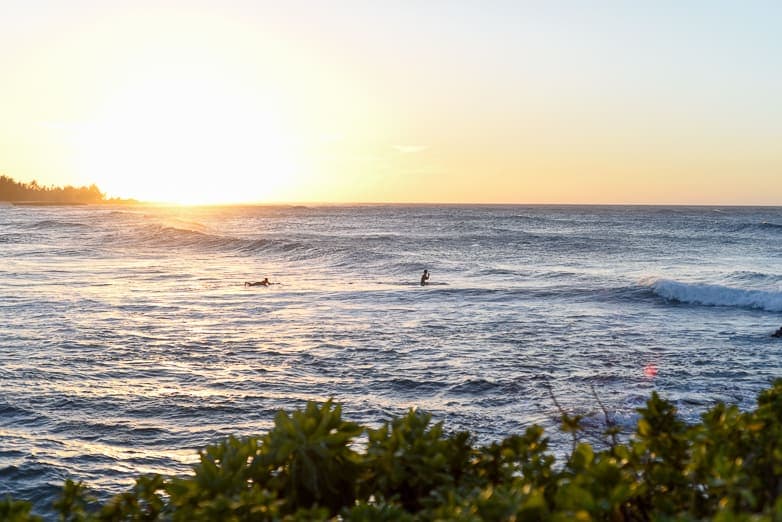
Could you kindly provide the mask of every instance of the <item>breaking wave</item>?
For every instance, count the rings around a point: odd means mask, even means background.
[[[757,309],[773,312],[782,312],[782,292],[776,291],[749,290],[712,284],[696,283],[687,283],[664,279],[657,279],[645,283],[655,294],[670,301],[696,305],[734,307]]]

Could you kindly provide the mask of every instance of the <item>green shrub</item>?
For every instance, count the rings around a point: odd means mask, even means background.
[[[257,478],[266,486],[278,493],[285,501],[285,506],[291,511],[316,504],[328,507],[332,513],[354,502],[361,463],[360,456],[350,448],[350,444],[363,431],[359,425],[341,420],[341,406],[335,405],[331,400],[319,407],[316,403],[309,403],[304,411],[297,411],[290,415],[284,412],[277,414],[274,428],[263,438],[260,455],[256,457],[260,473]]]
[[[678,417],[674,405],[654,393],[640,412],[635,432],[622,444],[615,426],[607,425],[608,447],[599,451],[585,443],[578,443],[583,418],[562,412],[564,431],[573,437],[572,452],[559,464],[548,451],[548,440],[539,426],[483,446],[476,446],[473,437],[467,432],[446,433],[441,423],[432,424],[430,415],[413,410],[372,430],[341,419],[341,407],[329,401],[321,405],[309,403],[304,410],[278,414],[271,432],[259,438],[229,438],[203,449],[190,477],[166,478],[158,475],[139,477],[133,487],[102,505],[89,498],[85,485],[68,480],[53,507],[63,521],[278,521],[342,520],[352,522],[386,521],[579,520],[632,521],[665,520],[782,521],[782,379],[759,395],[755,410],[744,412],[720,402],[703,414],[700,422],[689,426]],[[7,498],[0,501],[0,520],[16,522],[40,521],[27,502]],[[356,451],[358,436],[367,435],[365,451]]]
[[[30,514],[31,509],[31,505],[29,502],[21,501],[16,501],[10,498],[0,499],[0,520],[10,522],[38,522],[42,520],[40,517]]]
[[[365,457],[365,472],[362,478],[362,491],[364,498],[373,495],[384,500],[399,501],[404,508],[413,511],[420,509],[422,504],[433,491],[439,488],[452,488],[458,486],[463,475],[468,471],[472,449],[470,435],[464,431],[449,437],[444,435],[441,422],[430,427],[431,416],[411,409],[406,416],[394,420],[375,430],[368,430],[369,443]]]

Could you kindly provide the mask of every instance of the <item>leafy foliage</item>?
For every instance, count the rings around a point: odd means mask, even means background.
[[[782,520],[782,379],[759,395],[756,409],[746,412],[720,402],[703,414],[701,422],[689,426],[679,419],[673,404],[654,394],[640,410],[636,429],[626,442],[619,442],[616,426],[607,425],[608,448],[597,451],[589,444],[577,442],[582,419],[562,412],[563,430],[573,436],[573,449],[564,462],[556,464],[542,429],[536,426],[486,446],[476,446],[469,432],[448,433],[427,414],[413,410],[372,430],[343,420],[340,406],[330,401],[320,405],[311,402],[304,410],[278,414],[272,431],[260,438],[229,438],[202,451],[190,477],[168,478],[156,475],[140,477],[132,488],[101,505],[90,499],[83,484],[67,481],[54,507],[63,521],[269,521],[342,520],[352,522],[376,521],[587,520],[630,521],[665,520]],[[38,521],[27,502],[7,498],[0,501],[0,519],[17,522]],[[357,438],[366,433],[365,452],[356,451]]]
[[[30,514],[31,508],[30,503],[23,501],[16,501],[10,498],[0,499],[0,520],[11,522],[37,522],[42,520],[41,518]]]
[[[450,437],[444,436],[442,423],[430,427],[431,415],[411,410],[406,416],[392,421],[379,429],[368,431],[369,441],[366,457],[366,472],[363,478],[364,496],[374,495],[382,499],[397,500],[408,510],[420,509],[422,501],[438,488],[451,488],[459,484],[460,479],[468,469],[471,450],[470,434],[462,432]]]
[[[93,184],[88,187],[81,187],[77,188],[72,186],[60,187],[47,187],[39,185],[35,180],[30,183],[18,182],[7,176],[1,175],[0,180],[0,201],[30,201],[55,203],[97,203],[106,201],[104,195],[97,186]]]

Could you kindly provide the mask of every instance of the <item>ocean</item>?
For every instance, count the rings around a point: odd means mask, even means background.
[[[596,398],[627,433],[633,429],[637,410],[654,390],[675,403],[684,419],[693,420],[718,400],[751,407],[758,392],[782,375],[782,340],[770,336],[782,323],[782,208],[581,206],[363,206],[105,207],[0,207],[0,494],[33,501],[37,513],[46,513],[66,478],[85,481],[99,499],[123,490],[141,473],[186,474],[200,447],[229,435],[261,434],[271,426],[275,412],[334,397],[347,419],[374,426],[413,407],[428,411],[450,431],[471,430],[483,443],[522,431],[534,422],[547,428],[555,452],[567,449],[568,440],[556,431],[558,412],[551,395],[569,412],[590,415],[587,423],[597,435],[604,419]],[[266,277],[276,284],[266,287],[245,287]],[[432,273],[428,286],[418,284],[424,268]]]

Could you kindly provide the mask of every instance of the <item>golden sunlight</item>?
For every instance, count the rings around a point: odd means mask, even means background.
[[[259,94],[196,74],[190,77],[166,78],[138,83],[114,93],[94,119],[79,126],[75,134],[79,162],[84,172],[109,194],[149,201],[185,204],[207,204],[275,201],[295,190],[297,171],[292,137],[269,102],[265,107]]]

